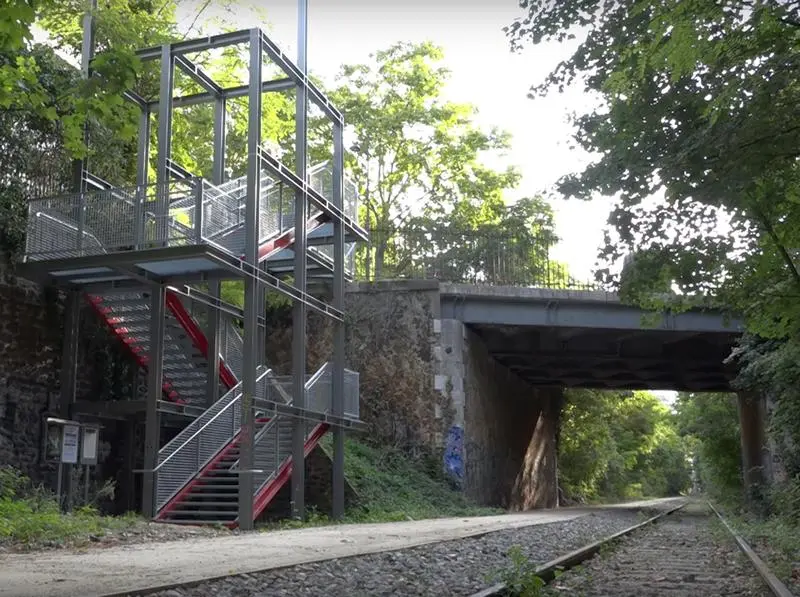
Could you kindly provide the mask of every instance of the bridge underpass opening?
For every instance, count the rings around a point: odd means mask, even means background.
[[[515,326],[467,323],[444,318],[441,322],[442,368],[453,385],[455,398],[461,398],[463,429],[463,485],[466,492],[481,503],[520,510],[558,506],[557,432],[564,401],[564,388],[588,388],[602,390],[669,390],[703,392],[731,392],[730,384],[735,372],[724,363],[738,335],[733,333],[640,329],[585,328],[561,326]],[[754,429],[750,440],[744,435],[743,446],[759,446],[758,430],[763,422],[751,408],[746,411]],[[744,454],[752,454],[754,449],[744,449]]]

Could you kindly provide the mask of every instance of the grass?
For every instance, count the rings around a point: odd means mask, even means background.
[[[495,515],[505,513],[502,509],[479,506],[461,492],[451,487],[440,471],[440,462],[431,460],[413,460],[393,450],[376,448],[351,438],[345,438],[345,475],[359,496],[359,504],[348,511],[341,523],[386,522],[448,517]],[[305,521],[284,521],[268,525],[267,528],[295,528],[331,524],[333,520],[312,510]],[[330,436],[326,436],[322,442],[323,449],[331,455],[332,451]]]
[[[796,521],[789,520],[783,517],[774,517],[764,520],[740,517],[726,517],[729,521],[753,548],[768,564],[773,573],[796,590],[800,587],[800,524]]]
[[[138,516],[130,515],[119,517],[103,516],[92,506],[83,506],[68,514],[62,513],[52,493],[41,487],[34,486],[29,479],[11,467],[1,467],[0,472],[0,546],[6,546],[13,549],[34,549],[42,547],[79,546],[91,542],[93,537],[101,536],[110,531],[121,530],[131,527],[141,520]]]

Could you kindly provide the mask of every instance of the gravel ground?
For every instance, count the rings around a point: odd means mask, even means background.
[[[618,510],[593,513],[573,520],[512,530],[494,532],[478,537],[439,543],[411,549],[327,561],[252,574],[241,575],[148,594],[152,597],[353,597],[470,595],[497,581],[490,575],[508,565],[507,553],[512,546],[519,545],[532,561],[542,563],[588,543],[635,524],[644,519],[641,510]]]
[[[561,595],[580,595],[584,597],[652,597],[668,595],[672,597],[718,596],[735,597],[767,597],[771,594],[748,559],[740,551],[731,537],[723,532],[712,533],[710,510],[702,504],[690,504],[687,508],[623,540],[616,549],[596,557],[562,576],[546,589],[546,595],[553,597]]]

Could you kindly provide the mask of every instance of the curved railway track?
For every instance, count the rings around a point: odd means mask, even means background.
[[[537,567],[534,574],[547,584],[541,595],[579,595],[583,597],[617,596],[622,597],[678,596],[789,597],[794,596],[749,546],[730,526],[710,503],[686,502],[652,518]],[[521,592],[501,583],[474,594],[469,597],[514,597]],[[616,547],[610,554],[593,557],[611,547]],[[722,533],[714,529],[714,520],[720,520]]]

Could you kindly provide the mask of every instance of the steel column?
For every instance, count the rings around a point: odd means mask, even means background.
[[[225,181],[226,125],[226,102],[223,96],[215,100],[214,124],[213,137],[214,135],[212,176],[211,178],[213,183],[218,185]]]
[[[165,286],[159,285],[151,288],[150,325],[150,347],[148,363],[146,416],[145,420],[144,471],[142,505],[143,515],[147,517],[155,517],[155,497],[156,483],[154,470],[157,464],[158,453],[160,440],[160,423],[158,411],[158,402],[161,397],[163,382],[163,364],[165,321]]]
[[[68,293],[66,302],[64,328],[60,385],[59,416],[68,420],[73,414],[72,410],[76,400],[78,359],[78,348],[80,328],[80,318],[81,292],[73,290]],[[66,497],[65,504],[67,509],[71,509],[73,492],[72,481],[72,476],[68,473],[71,467],[67,465],[59,464],[62,469],[62,473],[66,473],[63,493]]]
[[[206,306],[207,310],[207,328],[208,352],[207,359],[208,363],[206,404],[210,407],[220,396],[220,361],[219,357],[221,350],[221,311],[213,306]],[[209,295],[218,301],[221,289],[221,284],[219,280],[213,280],[208,283]]]
[[[293,404],[301,409],[305,408],[306,337],[307,311],[304,301],[295,301],[293,305],[293,336],[292,340]],[[305,477],[304,448],[306,424],[301,418],[293,421],[292,460],[293,464],[291,485],[292,505],[292,517],[303,520],[305,514]],[[295,254],[294,269],[295,287],[305,294],[307,287],[307,199],[304,192],[297,190],[295,196],[295,235],[294,250]],[[296,129],[296,176],[305,182],[307,178],[307,100],[308,91],[305,81],[297,86],[295,115]],[[298,66],[302,74],[307,74],[307,32],[308,10],[307,0],[298,0]]]
[[[161,51],[161,64],[160,95],[158,113],[158,148],[157,159],[158,207],[154,210],[157,216],[156,225],[156,240],[165,241],[167,237],[168,193],[170,174],[168,166],[171,154],[172,112],[173,108],[172,102],[174,75],[174,61],[170,44],[163,44]]]
[[[243,350],[244,354],[242,388],[239,496],[239,527],[248,531],[254,527],[253,513],[254,413],[253,407],[256,389],[256,372],[259,360],[256,350],[257,339],[259,280],[252,276],[245,276]],[[260,194],[260,161],[257,154],[261,139],[261,99],[262,53],[259,31],[254,29],[250,36],[248,139],[247,201],[245,211],[245,262],[256,268],[258,263],[258,253]]]
[[[95,20],[94,13],[97,9],[97,0],[88,0],[86,3],[86,11],[83,16],[82,21],[83,32],[81,50],[81,79],[88,80],[91,75],[91,61],[94,56],[94,49],[95,43],[94,28]],[[76,192],[83,192],[86,187],[84,179],[84,174],[87,169],[87,159],[75,159],[72,164],[73,168],[73,190]],[[82,133],[84,143],[88,146],[89,140],[89,133],[88,124],[84,124]]]
[[[144,212],[145,190],[143,187],[148,184],[148,171],[150,150],[151,114],[149,108],[142,108],[140,113],[138,147],[137,152],[137,174],[136,183],[138,188],[136,197],[134,231],[134,237],[136,248],[139,249],[143,243],[144,239]]]
[[[332,381],[332,414],[336,417],[343,417],[344,410],[345,326],[344,320],[334,322],[334,347]],[[333,439],[332,512],[334,518],[338,519],[344,517],[345,505],[344,468],[344,428],[338,424],[333,431]],[[333,250],[334,254],[333,281],[333,307],[343,312],[345,307],[345,262],[344,223],[339,219],[335,219],[333,225]],[[333,123],[333,178],[332,191],[334,205],[344,210],[343,191],[344,151],[343,142],[343,128],[341,124]]]

